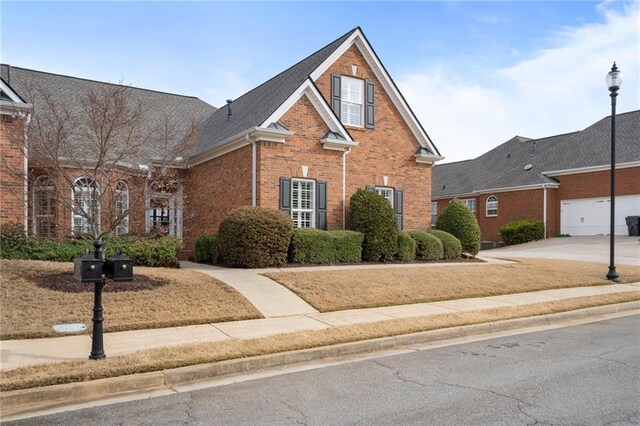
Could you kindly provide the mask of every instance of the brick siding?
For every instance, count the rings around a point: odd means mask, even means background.
[[[0,125],[0,149],[1,153],[0,168],[0,224],[12,222],[24,223],[24,179],[22,175],[24,172],[24,157],[19,143],[22,139],[24,119],[3,116]]]

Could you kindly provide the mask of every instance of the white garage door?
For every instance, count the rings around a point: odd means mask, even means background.
[[[561,201],[561,233],[575,236],[586,235],[590,235],[609,234],[610,198],[588,199],[566,200]],[[627,228],[625,217],[630,216],[640,216],[640,195],[632,196],[616,196],[615,230],[615,235],[627,235]]]

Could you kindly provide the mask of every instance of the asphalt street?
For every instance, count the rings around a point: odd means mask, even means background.
[[[314,425],[357,424],[500,425],[568,424],[577,425],[640,425],[640,314],[600,322],[411,352],[400,355],[380,357],[193,391],[21,420],[8,424],[17,425],[236,425],[299,424]]]

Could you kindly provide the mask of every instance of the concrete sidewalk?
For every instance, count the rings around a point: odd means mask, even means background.
[[[440,302],[426,303],[324,313],[311,312],[282,317],[158,329],[108,333],[104,337],[105,350],[108,356],[124,355],[144,350],[185,344],[220,341],[235,339],[251,339],[298,331],[321,330],[339,326],[378,322],[388,320],[503,307],[521,306],[536,303],[554,301],[584,296],[591,296],[625,292],[640,292],[640,283],[625,285],[612,285],[549,290],[489,297],[453,300]],[[0,366],[4,370],[40,363],[52,363],[76,360],[86,360],[91,349],[91,337],[87,335],[79,335],[54,338],[0,341]]]

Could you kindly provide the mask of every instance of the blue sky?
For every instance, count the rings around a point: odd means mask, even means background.
[[[474,157],[516,134],[538,137],[581,129],[609,113],[609,99],[603,78],[615,59],[626,77],[619,98],[619,111],[639,109],[639,2],[597,2],[322,2],[287,3],[153,2],[1,2],[2,18],[1,61],[11,65],[88,78],[196,96],[217,106],[244,93],[358,25],[362,29],[447,161]]]

